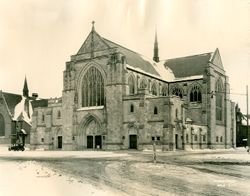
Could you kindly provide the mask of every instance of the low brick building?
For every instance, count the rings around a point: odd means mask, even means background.
[[[158,54],[158,44],[156,36],[154,47],[154,55],[152,60],[102,37],[98,34],[93,26],[91,31],[78,52],[67,62],[63,77],[64,84],[61,98],[47,100],[47,104],[34,108],[32,120],[31,141],[32,148],[57,149],[69,150],[100,149],[114,150],[121,149],[151,149],[154,142],[157,149],[168,150],[182,149],[227,148],[235,147],[235,116],[234,103],[230,102],[229,91],[229,82],[224,69],[218,48],[214,52],[160,61]]]

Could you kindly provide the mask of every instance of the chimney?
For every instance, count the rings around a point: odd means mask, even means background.
[[[38,93],[32,93],[32,97],[35,101],[38,97]]]

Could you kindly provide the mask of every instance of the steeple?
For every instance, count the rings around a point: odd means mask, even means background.
[[[23,90],[23,95],[24,97],[28,97],[29,96],[29,92],[27,82],[26,75],[25,78]]]
[[[91,38],[91,58],[94,58],[94,39],[95,25],[94,27],[95,21],[92,21],[92,25]]]
[[[157,36],[157,32],[156,30],[155,35],[154,50],[154,54],[153,59],[155,62],[159,62],[159,52],[158,45]]]

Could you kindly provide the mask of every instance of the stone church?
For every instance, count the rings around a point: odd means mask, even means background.
[[[62,97],[43,100],[35,100],[32,118],[32,127],[30,133],[30,149],[65,150],[99,149],[108,150],[131,149],[152,149],[152,144],[155,144],[157,149],[166,150],[186,149],[227,148],[235,147],[235,114],[234,103],[230,101],[229,94],[230,90],[228,78],[225,72],[218,48],[213,52],[159,61],[157,35],[155,40],[152,60],[107,39],[98,34],[93,24],[91,31],[77,53],[67,62],[63,75],[63,84]]]

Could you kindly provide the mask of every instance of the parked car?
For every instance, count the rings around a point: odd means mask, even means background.
[[[24,151],[25,149],[23,145],[19,144],[15,144],[11,146],[7,149],[10,151],[12,150],[17,151]]]

